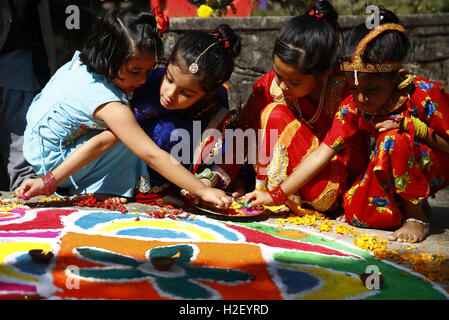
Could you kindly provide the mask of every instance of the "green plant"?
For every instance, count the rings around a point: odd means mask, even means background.
[[[340,14],[341,15],[366,15],[366,7],[369,5],[375,5],[382,6],[392,11],[397,14],[439,13],[445,12],[449,12],[449,0],[434,0],[430,1],[418,0],[329,0]],[[317,1],[311,0],[267,0],[270,10],[257,10],[253,12],[253,15],[258,16],[286,16],[302,14]]]
[[[449,12],[449,0],[434,0],[430,1],[414,0],[339,0],[332,2],[341,15],[357,15],[366,14],[365,10],[368,5],[375,5],[382,6],[392,11],[397,14],[407,14],[432,13]]]

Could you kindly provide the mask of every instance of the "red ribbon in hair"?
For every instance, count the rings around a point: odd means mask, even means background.
[[[226,51],[231,55],[232,55],[232,50],[228,48],[230,48],[230,41],[226,40],[224,43],[224,48],[229,50]],[[211,35],[215,37],[219,43],[223,41],[223,38],[220,38],[220,35],[216,33],[211,33]],[[221,31],[221,29],[218,29],[218,31]]]
[[[169,27],[169,18],[168,16],[164,14],[163,10],[158,7],[154,7],[156,8],[153,8],[153,13],[155,17],[156,21],[157,28],[157,32],[161,37]]]
[[[309,11],[309,15],[311,16],[315,16],[318,20],[324,17],[324,14],[322,13],[318,10],[314,11],[316,10],[312,9]]]

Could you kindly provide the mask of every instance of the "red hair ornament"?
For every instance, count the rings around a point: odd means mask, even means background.
[[[314,11],[316,10],[312,9],[309,11],[309,15],[311,16],[315,16],[317,20],[319,20],[324,17],[324,14],[322,13],[318,10]]]
[[[168,16],[164,14],[163,10],[158,7],[156,7],[152,10],[156,20],[156,23],[157,33],[162,37],[163,34],[168,30],[169,26],[169,18]]]

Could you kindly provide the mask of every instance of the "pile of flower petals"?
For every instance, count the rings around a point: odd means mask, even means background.
[[[377,236],[368,236],[365,232],[356,229],[347,224],[341,224],[331,221],[324,215],[318,212],[314,213],[299,217],[292,214],[286,218],[282,218],[275,222],[284,226],[286,223],[298,225],[306,225],[314,228],[321,232],[331,232],[337,234],[348,236],[352,236],[354,245],[362,249],[369,251],[374,256],[379,259],[383,259],[393,261],[399,264],[402,264],[419,273],[425,276],[427,280],[445,281],[449,281],[449,259],[439,253],[434,254],[426,253],[413,253],[412,250],[417,249],[414,245],[404,249],[399,249],[391,250],[388,246],[389,241]]]

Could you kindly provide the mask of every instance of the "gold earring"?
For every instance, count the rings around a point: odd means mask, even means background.
[[[397,85],[397,89],[401,89],[400,90],[405,88],[412,82],[414,77],[412,76],[414,75],[409,74],[407,75],[406,75],[404,80],[403,80]]]

